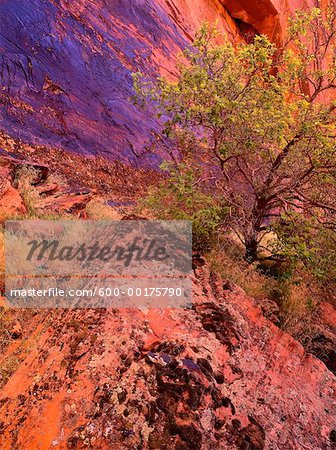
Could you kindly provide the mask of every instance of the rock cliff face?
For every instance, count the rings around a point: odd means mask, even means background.
[[[259,307],[238,286],[222,282],[200,258],[196,265],[194,280],[194,303],[191,310],[91,310],[39,312],[31,311],[10,312],[5,326],[0,309],[0,448],[5,450],[96,449],[240,450],[332,450],[336,444],[336,378],[322,362],[304,351],[303,347],[264,317]],[[134,200],[149,176],[155,177],[155,171],[135,171],[126,165],[107,163],[101,156],[143,166],[156,166],[162,155],[151,155],[145,148],[158,125],[131,104],[132,84],[131,73],[140,69],[150,74],[160,72],[175,76],[174,55],[191,41],[195,31],[202,21],[218,19],[220,28],[233,40],[249,39],[254,33],[267,33],[274,42],[281,42],[286,32],[285,22],[291,9],[301,5],[301,1],[273,0],[0,0],[1,129],[16,138],[46,147],[25,146],[0,134],[0,147],[14,151],[13,155],[0,151],[0,214],[0,222],[16,213],[25,213],[25,205],[14,183],[16,168],[29,163],[26,159],[38,161],[40,171],[55,171],[66,176],[72,189],[42,180],[35,188],[47,212],[64,211],[78,218],[91,195],[123,195],[123,200]],[[322,311],[333,328],[335,323],[334,311],[329,305]],[[335,368],[334,351],[326,362],[331,370]],[[89,189],[72,190],[84,180]]]
[[[150,141],[157,128],[156,124],[146,113],[138,111],[128,99],[132,94],[132,82],[131,73],[140,70],[149,74],[159,72],[174,74],[174,56],[191,41],[195,31],[204,20],[211,21],[218,20],[220,28],[233,40],[238,40],[256,32],[265,33],[276,42],[280,41],[284,33],[284,25],[290,9],[286,0],[265,0],[261,1],[237,0],[86,0],[1,0],[0,5],[0,39],[1,125],[3,130],[30,143],[49,145],[85,154],[100,155],[129,162],[134,165],[156,165],[161,156],[150,152]],[[290,1],[292,8],[301,4]]]
[[[174,72],[174,56],[188,44],[196,28],[203,19],[215,20],[219,16],[222,26],[238,35],[233,21],[220,4],[202,1],[197,6],[193,1],[175,3],[170,1],[118,0],[75,1],[57,0],[44,1],[40,0],[9,0],[0,2],[0,31],[1,114],[2,126],[11,134],[36,143],[52,145],[79,152],[118,158],[136,164],[142,162],[139,156],[143,154],[156,124],[144,113],[138,111],[128,99],[132,94],[132,82],[131,73],[140,70],[150,73],[161,71]],[[152,155],[145,157],[145,164],[155,164],[158,158]]]
[[[30,310],[6,311],[0,306],[0,449],[8,450],[90,449],[94,450],[125,449],[207,450],[218,449],[333,450],[336,438],[336,380],[333,374],[335,358],[331,353],[326,364],[306,353],[301,345],[265,318],[260,307],[237,286],[230,282],[221,280],[199,256],[194,258],[193,309],[157,310],[66,310],[42,311]],[[59,211],[71,213],[73,218],[84,213],[90,191],[69,190],[48,180],[49,173],[56,168],[52,162],[59,153],[50,153],[50,166],[34,164],[36,175],[33,188],[40,199],[39,206],[45,213]],[[16,172],[30,163],[14,155],[1,157],[1,175],[8,195],[2,197],[1,212],[11,217],[13,210],[22,213],[24,202],[15,186]],[[330,327],[330,343],[334,342],[335,312],[331,305],[325,305],[317,312]],[[92,172],[99,161],[72,155],[72,161],[62,154],[63,165],[78,168],[86,164]],[[323,345],[315,352],[325,361],[324,335],[319,333],[318,343]],[[97,169],[103,173],[107,172],[111,185],[116,183],[106,165]],[[99,184],[90,184],[93,193],[99,191]],[[271,308],[262,302],[264,312],[271,312]],[[128,188],[119,185],[118,189],[121,193]],[[36,158],[39,150],[33,149]]]

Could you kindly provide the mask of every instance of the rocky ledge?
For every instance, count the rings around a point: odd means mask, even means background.
[[[228,282],[222,282],[201,259],[195,271],[193,307],[188,310],[96,310],[56,311],[48,313],[32,312],[26,329],[17,334],[1,358],[2,368],[15,358],[16,370],[3,388],[0,399],[0,448],[69,449],[255,449],[333,449],[336,437],[335,377],[322,362],[305,352],[302,346],[263,316],[260,307],[238,287]]]

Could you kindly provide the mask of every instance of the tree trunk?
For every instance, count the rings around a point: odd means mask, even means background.
[[[258,260],[258,241],[256,236],[252,235],[245,239],[245,259],[250,263],[252,263]]]

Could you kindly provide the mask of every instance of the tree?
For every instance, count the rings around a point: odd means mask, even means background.
[[[135,75],[135,89],[145,104],[152,103],[164,123],[163,134],[169,137],[178,148],[181,160],[202,167],[202,176],[197,184],[211,190],[212,195],[224,200],[230,211],[222,225],[233,230],[245,246],[247,259],[252,262],[260,258],[264,234],[277,229],[282,220],[292,221],[294,211],[303,214],[306,220],[335,231],[336,195],[335,120],[336,104],[335,100],[336,78],[335,46],[336,42],[336,9],[333,3],[326,11],[314,9],[308,13],[298,12],[289,24],[289,38],[282,48],[278,48],[265,36],[256,36],[252,42],[235,46],[218,33],[215,27],[206,24],[202,26],[193,44],[184,51],[179,66],[179,78],[172,81],[159,76],[155,81],[147,80],[140,74]]]

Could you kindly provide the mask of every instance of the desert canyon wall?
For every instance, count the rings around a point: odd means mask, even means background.
[[[307,353],[302,346],[268,319],[258,304],[239,287],[218,277],[201,257],[196,257],[193,282],[194,302],[191,310],[58,310],[47,312],[25,311],[9,330],[10,340],[0,356],[0,449],[37,450],[64,449],[121,450],[127,449],[226,450],[333,450],[336,445],[335,375],[322,361]],[[175,55],[192,41],[195,31],[203,21],[216,21],[232,42],[247,39],[254,33],[265,33],[277,44],[285,37],[287,19],[291,11],[307,3],[301,0],[0,0],[0,33],[1,131],[26,142],[53,148],[43,160],[41,153],[21,155],[47,163],[59,158],[67,176],[76,171],[76,163],[64,156],[72,152],[81,153],[82,167],[101,180],[126,177],[124,173],[111,173],[88,156],[101,156],[126,162],[134,166],[156,167],[162,155],[149,152],[145,148],[159,126],[146,112],[140,111],[129,101],[132,91],[132,71],[175,75]],[[45,194],[44,201],[69,211],[87,196],[87,191],[77,191],[66,197],[54,194],[54,187],[42,182],[36,189]],[[0,167],[0,176],[8,181],[10,192],[0,207],[9,207],[9,196],[22,206],[22,200],[11,184],[12,160]],[[334,328],[335,311],[327,304],[325,315]],[[40,163],[41,172],[49,167]],[[135,195],[131,184],[128,195]],[[309,0],[308,6],[315,6],[315,1]],[[56,154],[55,148],[66,150]]]
[[[304,5],[304,1],[270,0],[111,0],[26,0],[1,0],[0,5],[0,40],[1,126],[3,131],[28,143],[50,146],[89,155],[100,155],[121,160],[135,165],[156,166],[161,156],[150,153],[150,142],[158,126],[146,112],[141,112],[128,101],[132,93],[132,73],[140,70],[148,74],[160,73],[175,74],[175,56],[191,42],[197,29],[203,21],[218,21],[219,27],[233,41],[237,41],[253,33],[265,33],[275,42],[279,43],[285,34],[287,18],[291,10]]]

